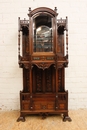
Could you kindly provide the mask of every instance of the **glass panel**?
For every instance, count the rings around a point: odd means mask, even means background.
[[[46,16],[40,17],[40,15],[37,21],[36,17],[33,21],[34,21],[34,25],[32,26],[34,26],[33,37],[34,35],[33,40],[33,46],[34,52],[52,52],[53,50],[53,40],[52,36],[53,38],[52,33],[52,22],[50,17]],[[42,21],[41,19],[42,17]]]

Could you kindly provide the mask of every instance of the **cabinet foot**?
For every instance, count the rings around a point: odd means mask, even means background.
[[[63,121],[66,122],[67,121],[71,122],[72,120],[69,116],[65,116],[64,114],[63,119]]]
[[[25,122],[25,117],[24,116],[20,116],[17,120],[18,123],[20,121]]]

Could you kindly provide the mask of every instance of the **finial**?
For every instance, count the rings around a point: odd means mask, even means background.
[[[31,11],[31,7],[29,7],[29,14]]]
[[[28,11],[29,11],[28,17],[29,15],[30,17],[31,8],[30,6]]]
[[[56,6],[54,10],[55,10],[56,13],[57,11],[57,7]]]

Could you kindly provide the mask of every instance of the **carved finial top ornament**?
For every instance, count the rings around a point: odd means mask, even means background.
[[[55,10],[56,13],[57,11],[57,7],[56,6],[54,10]]]
[[[31,12],[31,7],[29,7],[29,12]]]
[[[28,9],[29,13],[28,16],[29,16],[31,11],[31,7],[29,7],[29,11]]]

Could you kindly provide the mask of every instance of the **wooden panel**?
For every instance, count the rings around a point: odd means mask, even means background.
[[[62,109],[60,110],[64,109],[63,110],[66,109],[66,104],[62,103],[59,104],[59,109]]]
[[[30,104],[28,101],[22,101],[22,110],[29,110]]]
[[[34,106],[35,110],[54,110],[55,106],[55,103],[50,101],[51,102],[44,102],[46,101],[41,102],[37,101],[38,102],[34,102]]]
[[[23,84],[24,90],[25,92],[29,92],[30,90],[30,83],[29,70],[27,69],[23,69]]]
[[[34,66],[33,69],[33,92],[37,93],[40,92],[51,92],[55,91],[55,85],[54,87],[55,83],[54,85],[55,79],[55,73],[54,72],[56,71],[53,72],[54,69],[53,66],[52,66],[47,69],[43,70],[38,68],[39,67]]]
[[[64,46],[63,48],[64,44],[64,35],[58,35],[58,39],[56,40],[58,40],[57,51],[59,53],[64,54]]]

